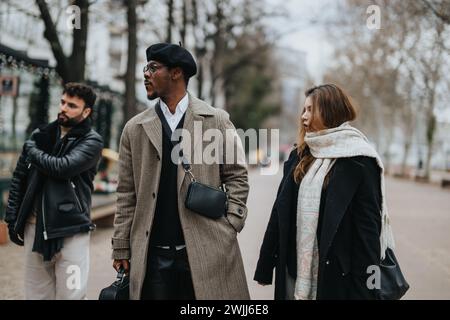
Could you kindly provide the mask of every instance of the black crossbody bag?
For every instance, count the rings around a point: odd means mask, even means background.
[[[224,190],[201,183],[196,180],[191,170],[191,166],[187,160],[183,155],[182,149],[180,149],[181,164],[182,164],[184,170],[189,177],[191,181],[189,185],[185,202],[185,207],[194,212],[203,216],[213,219],[218,219],[226,215],[228,203],[227,193]],[[179,143],[175,143],[172,139],[172,131],[167,122],[161,110],[159,102],[158,102],[155,107],[157,115],[160,119],[164,133],[169,139],[174,147]]]

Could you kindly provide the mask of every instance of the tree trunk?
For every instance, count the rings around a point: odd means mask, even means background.
[[[409,152],[411,146],[411,142],[410,138],[407,138],[407,140],[404,144],[404,152],[402,160],[400,176],[405,177],[407,176],[407,160]]]
[[[224,1],[222,0],[215,0],[216,4],[216,14],[214,18],[214,22],[216,31],[213,37],[214,47],[213,58],[210,69],[211,73],[211,87],[210,91],[211,99],[211,103],[214,107],[217,102],[219,95],[222,97],[223,87],[223,82],[219,75],[223,72],[224,65],[223,60],[223,56],[225,53],[226,46],[225,39],[225,29],[224,22],[225,24],[224,7],[223,9]]]
[[[97,107],[94,114],[95,117],[93,117],[95,130],[102,136],[104,144],[104,148],[110,148],[111,133],[111,129],[113,112],[113,105],[111,100],[107,99],[101,99],[97,102]]]
[[[88,10],[90,4],[88,0],[76,0],[73,4],[78,6],[81,12],[80,21],[80,29],[73,29],[73,37],[72,52],[69,57],[64,54],[57,30],[49,11],[48,6],[45,0],[36,0],[36,3],[40,11],[41,17],[44,23],[45,28],[44,32],[44,36],[48,41],[54,56],[57,63],[56,67],[56,71],[64,83],[75,81],[76,82],[83,81],[84,77],[86,60],[86,54],[88,27]]]
[[[215,81],[216,83],[215,76],[215,72],[216,66],[215,68],[215,63],[210,63],[210,77],[211,77],[209,94],[210,102],[213,107],[215,107],[216,98],[215,95]]]
[[[197,74],[197,97],[202,100],[203,100],[203,67],[202,62],[199,58],[198,60],[197,67],[198,67]]]
[[[48,116],[50,97],[49,91],[50,83],[48,78],[43,76],[40,78],[35,80],[33,84],[33,89],[30,96],[29,102],[28,111],[30,122],[26,130],[26,134],[29,135],[35,129],[40,125],[48,123]]]
[[[180,40],[183,46],[185,46],[186,33],[188,21],[187,12],[187,1],[189,0],[183,0],[182,7],[182,24],[180,30]]]
[[[406,177],[407,173],[407,161],[409,153],[411,147],[414,134],[415,127],[414,123],[415,119],[412,108],[412,99],[408,98],[407,103],[403,107],[403,114],[402,118],[404,122],[404,135],[405,139],[404,144],[404,152],[402,160],[401,169],[401,175]]]
[[[435,50],[432,60],[423,60],[425,67],[425,84],[428,98],[426,111],[427,113],[427,127],[426,131],[427,145],[427,154],[425,166],[425,177],[428,181],[430,179],[431,163],[431,159],[433,151],[433,145],[436,128],[436,118],[434,114],[437,86],[440,80],[443,67],[443,54],[445,51],[443,35],[444,28],[442,24],[436,28],[435,43]]]
[[[11,122],[12,126],[12,145],[14,149],[16,146],[17,139],[16,128],[16,121],[18,106],[17,101],[18,97],[14,95],[13,100],[13,110]]]
[[[377,135],[376,139],[377,143],[377,148],[379,153],[383,159],[381,160],[385,161],[386,151],[385,130],[383,118],[383,112],[382,103],[378,97],[374,97],[374,101],[373,105],[375,110],[375,115],[376,115],[374,120],[376,124]]]
[[[137,111],[136,106],[136,74],[137,52],[137,42],[136,27],[137,23],[136,6],[136,0],[127,1],[127,12],[128,34],[128,49],[127,68],[125,78],[125,100],[123,108],[123,124],[125,124],[129,119],[135,115]]]
[[[425,171],[424,178],[427,180],[431,179],[430,178],[431,164],[431,159],[433,151],[433,146],[435,129],[436,125],[436,119],[434,115],[431,110],[431,113],[428,118],[427,123],[427,153],[425,165]]]
[[[80,29],[73,29],[73,36],[72,53],[69,59],[70,60],[69,67],[69,74],[67,81],[71,81],[78,82],[84,81],[85,77],[86,55],[87,44],[88,26],[88,15],[89,5],[90,5],[88,0],[76,0],[74,4],[80,7],[81,16],[80,17]]]
[[[173,12],[174,6],[174,1],[172,0],[167,0],[167,11],[168,9],[167,16],[167,28],[166,41],[167,43],[171,43],[172,41],[172,28],[174,24]]]
[[[198,73],[197,78],[197,97],[200,99],[204,99],[203,93],[204,79],[204,58],[206,51],[205,46],[200,44],[200,40],[198,36],[198,32],[199,24],[198,17],[199,15],[197,1],[195,0],[191,0],[192,12],[192,16],[191,23],[193,30],[193,34],[195,45],[194,49],[197,60]]]
[[[391,156],[390,149],[393,139],[393,127],[391,126],[389,126],[385,133],[387,133],[386,141],[385,146],[385,152],[384,150],[385,156],[385,172],[386,174],[390,174],[391,172]]]

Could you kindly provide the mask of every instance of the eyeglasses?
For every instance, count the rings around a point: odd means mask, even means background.
[[[166,67],[163,65],[159,65],[152,63],[150,63],[145,66],[144,65],[143,71],[144,73],[149,72],[153,75],[155,72],[161,68]]]

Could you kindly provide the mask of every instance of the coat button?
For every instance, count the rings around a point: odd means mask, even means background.
[[[160,161],[161,159],[159,155],[157,155],[157,160]]]
[[[342,276],[345,276],[345,273],[342,273]]]
[[[146,237],[148,237],[149,233],[149,231],[146,231]]]
[[[238,210],[239,214],[243,214],[243,211],[240,207]]]
[[[326,265],[329,265],[330,263],[328,259],[326,262]]]
[[[152,194],[153,198],[157,197],[156,196],[154,192]]]

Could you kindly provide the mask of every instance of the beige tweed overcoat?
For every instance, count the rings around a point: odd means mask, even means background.
[[[180,164],[178,166],[177,181],[179,214],[190,266],[196,299],[250,299],[240,250],[236,234],[242,230],[247,214],[246,202],[249,190],[246,163],[238,155],[243,153],[240,139],[225,139],[215,141],[223,146],[220,156],[223,162],[226,158],[226,153],[231,143],[238,154],[233,161],[226,161],[220,171],[218,163],[207,164],[203,163],[193,164],[192,171],[197,181],[217,187],[224,183],[229,197],[228,213],[226,217],[215,220],[204,217],[185,208],[184,202],[190,180]],[[117,192],[117,209],[114,220],[114,232],[112,240],[113,259],[130,259],[130,299],[139,299],[145,277],[148,245],[157,199],[162,157],[162,126],[153,106],[127,122],[121,137],[119,152],[119,180]],[[183,129],[190,133],[194,133],[194,122],[197,132],[203,133],[209,129],[218,129],[226,137],[225,132],[236,132],[234,127],[225,111],[214,108],[189,94],[189,105],[186,111]],[[195,157],[194,153],[212,144],[199,135],[192,134],[192,139],[183,139],[183,151],[192,164]]]

